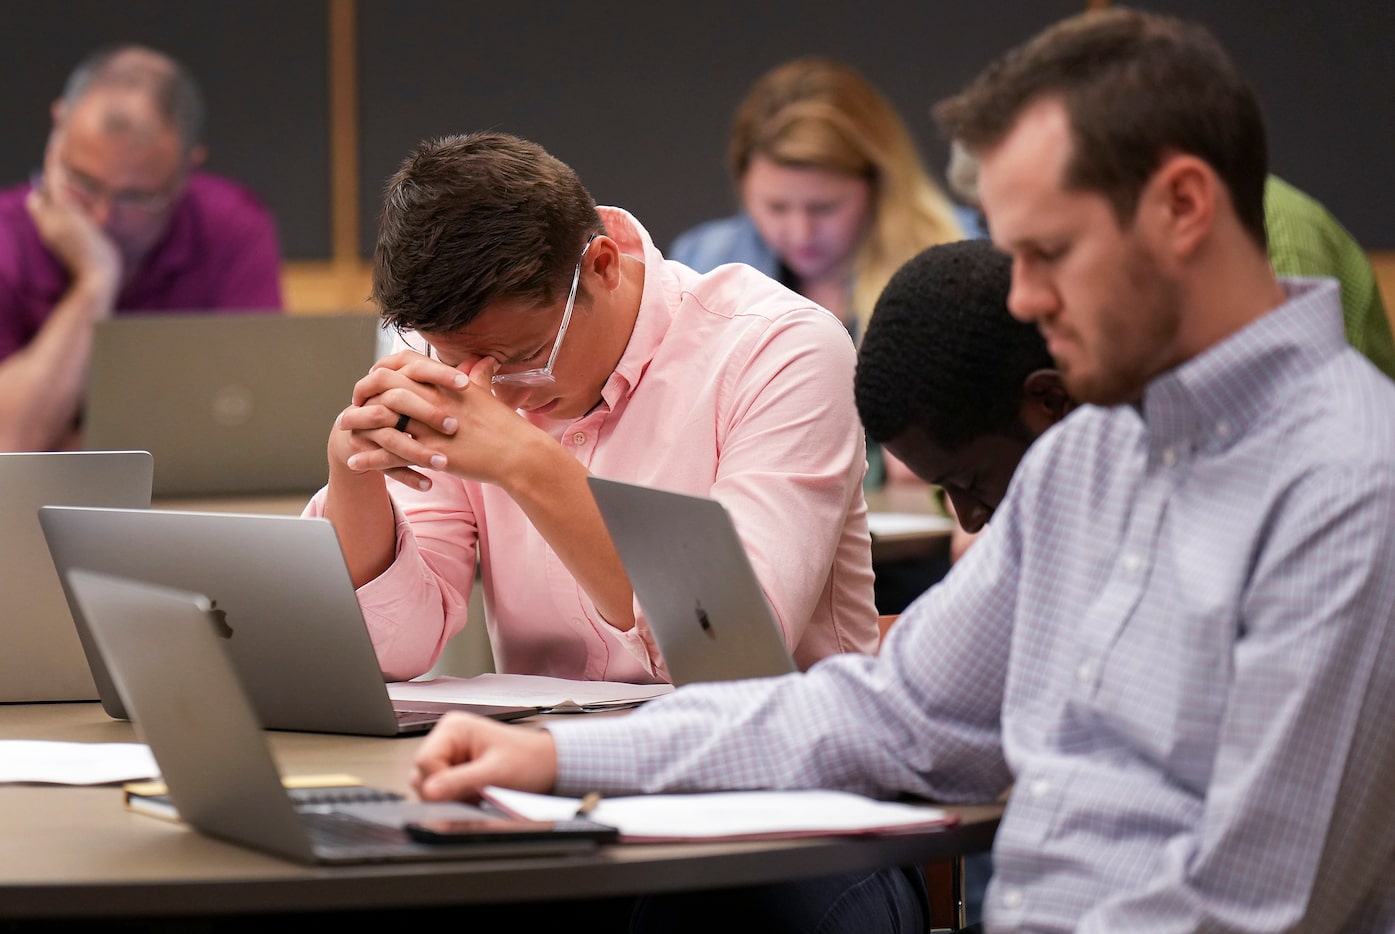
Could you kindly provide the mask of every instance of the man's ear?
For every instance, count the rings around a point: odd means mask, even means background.
[[[1062,419],[1075,405],[1065,388],[1058,371],[1053,368],[1042,368],[1034,371],[1027,376],[1023,385],[1024,392],[1022,418],[1035,434],[1039,434]]]
[[[618,245],[614,240],[604,234],[597,234],[585,254],[583,274],[587,272],[587,266],[601,277],[603,289],[612,291],[619,286],[621,279],[621,261],[622,255]]]
[[[65,100],[61,97],[54,100],[50,107],[51,118],[55,128],[61,123],[67,112]]]
[[[190,172],[199,168],[206,162],[208,155],[208,148],[203,144],[199,143],[190,148],[187,157],[187,167]]]
[[[1177,154],[1165,159],[1145,188],[1140,198],[1162,224],[1161,228],[1172,253],[1180,259],[1189,258],[1209,236],[1214,225],[1218,198],[1225,197],[1223,185],[1212,167],[1200,158],[1187,154]]]

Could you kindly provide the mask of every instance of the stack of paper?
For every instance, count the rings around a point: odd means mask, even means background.
[[[873,539],[888,540],[907,538],[920,538],[950,535],[955,527],[955,521],[949,517],[928,513],[906,513],[868,512],[869,532]]]
[[[778,791],[761,790],[667,795],[644,795],[604,798],[586,814],[590,820],[618,828],[624,842],[648,842],[757,839],[808,836],[879,834],[916,831],[953,825],[957,816],[928,805],[880,801],[847,792],[820,790]],[[537,794],[492,786],[483,789],[484,798],[513,815],[539,820],[561,820],[576,815],[581,799]]]
[[[388,684],[388,694],[395,701],[415,701],[478,704],[513,707],[537,707],[540,713],[578,713],[632,707],[673,690],[672,684],[635,684],[619,682],[570,680],[545,676],[490,673],[467,678],[444,676],[425,681],[394,682]]]

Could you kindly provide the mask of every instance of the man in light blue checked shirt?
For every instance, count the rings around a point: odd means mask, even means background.
[[[1002,58],[935,113],[981,160],[979,184],[993,239],[1014,261],[1010,311],[1039,327],[1077,408],[1029,449],[986,533],[943,581],[907,609],[877,656],[839,655],[785,678],[685,687],[629,716],[526,729],[461,716],[444,721],[420,748],[415,784],[424,798],[473,798],[485,783],[572,794],[828,786],[888,797],[909,793],[948,802],[984,801],[1013,788],[997,837],[984,921],[988,931],[1168,932],[1395,931],[1395,386],[1345,342],[1337,286],[1329,280],[1276,280],[1267,260],[1263,210],[1267,150],[1256,96],[1206,31],[1187,23],[1113,7],[1065,20]],[[839,910],[819,930],[858,930],[887,892],[840,878],[806,883],[808,899],[863,904],[868,914]],[[739,903],[702,893],[670,897],[706,919]],[[861,930],[909,930],[903,916]]]

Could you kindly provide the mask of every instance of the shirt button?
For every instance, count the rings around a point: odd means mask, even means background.
[[[1003,904],[1008,908],[1013,909],[1020,907],[1023,901],[1023,893],[1015,888],[1004,893],[1002,899]]]
[[[1165,465],[1171,467],[1176,463],[1177,455],[1175,448],[1169,445],[1162,453],[1162,459]]]
[[[1135,573],[1143,567],[1143,558],[1135,553],[1126,553],[1122,559],[1122,564],[1125,570],[1130,573]]]
[[[1028,790],[1031,797],[1036,798],[1040,798],[1048,794],[1051,789],[1051,785],[1050,781],[1044,778],[1038,778],[1031,781],[1028,786]]]
[[[578,431],[573,434],[572,439],[573,443],[577,446],[581,446],[585,444],[586,440],[586,434],[582,431]]]
[[[583,619],[579,618],[572,618],[572,624],[578,627],[583,627],[585,624]]]
[[[1075,672],[1077,680],[1084,685],[1089,685],[1093,682],[1097,669],[1097,662],[1093,659],[1086,659],[1079,663]]]
[[[1215,427],[1215,433],[1218,438],[1224,439],[1229,437],[1231,430],[1229,423],[1223,420],[1217,423]]]

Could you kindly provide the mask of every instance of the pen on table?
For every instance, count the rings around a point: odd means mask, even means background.
[[[576,818],[585,818],[589,816],[600,803],[602,796],[599,792],[589,792],[581,800],[575,815]]]

